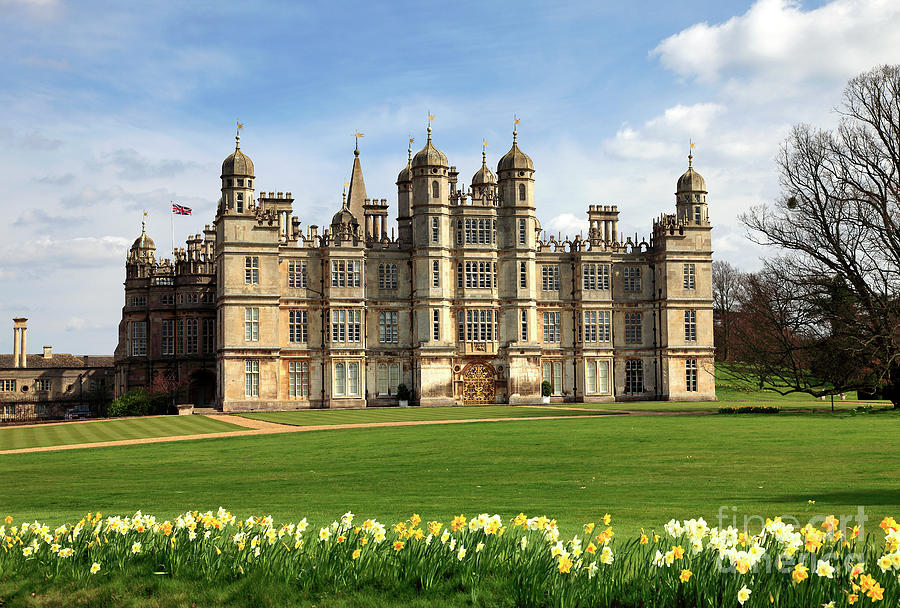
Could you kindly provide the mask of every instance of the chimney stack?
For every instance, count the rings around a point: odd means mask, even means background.
[[[27,318],[14,318],[14,351],[13,368],[25,368],[27,364],[26,350],[27,346],[26,342]]]
[[[43,356],[44,360],[48,360],[52,359],[53,354],[52,351],[52,346],[48,345],[44,345],[46,346],[43,346]]]

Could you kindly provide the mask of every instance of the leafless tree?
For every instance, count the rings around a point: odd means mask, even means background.
[[[743,273],[726,261],[717,260],[712,263],[712,279],[714,310],[714,323],[715,343],[717,359],[723,361],[728,361],[732,353],[731,347],[732,328],[737,307],[738,296],[742,285]]]
[[[846,87],[842,106],[837,110],[842,120],[835,131],[821,130],[805,124],[794,127],[778,154],[782,195],[772,206],[758,206],[742,217],[756,242],[777,247],[786,253],[766,263],[766,271],[772,271],[802,298],[803,311],[797,329],[806,329],[817,335],[820,342],[840,348],[845,360],[866,363],[866,383],[877,383],[898,408],[900,401],[900,233],[900,66],[882,66],[853,78]]]

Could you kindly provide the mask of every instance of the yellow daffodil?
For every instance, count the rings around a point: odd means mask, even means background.
[[[684,583],[688,582],[692,575],[691,571],[687,569],[683,569],[680,574],[679,579],[682,583]]]

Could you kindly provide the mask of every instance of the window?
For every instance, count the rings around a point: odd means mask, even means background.
[[[307,288],[307,262],[305,261],[288,262],[288,287],[295,288]]]
[[[520,323],[521,327],[521,331],[520,335],[521,337],[521,341],[527,341],[528,339],[527,313],[528,311],[522,310],[521,313],[521,319]]]
[[[625,322],[625,344],[640,344],[642,341],[642,313],[636,312],[624,312]]]
[[[432,316],[432,336],[434,341],[440,341],[440,321],[439,310],[435,309],[434,308]]]
[[[146,296],[132,296],[130,299],[130,306],[139,307],[146,306],[147,302]]]
[[[582,266],[583,284],[583,290],[608,290],[610,278],[610,266],[606,264],[585,264]]]
[[[464,278],[463,265],[460,261],[457,265],[457,287],[461,289],[464,285]]]
[[[7,417],[11,417],[15,416],[16,408],[15,404],[0,404],[0,416]]]
[[[194,354],[198,352],[198,319],[194,318],[189,318],[185,320],[185,352],[188,354]]]
[[[161,322],[161,356],[170,356],[175,354],[175,319],[163,319]]]
[[[237,195],[236,209],[237,213],[243,213],[243,196],[240,192]]]
[[[609,365],[608,361],[589,360],[585,364],[585,392],[589,394],[600,394],[609,393]]]
[[[527,263],[523,261],[520,264],[520,288],[527,288]]]
[[[256,256],[245,256],[245,284],[259,284],[259,258]]]
[[[486,309],[480,309],[476,310],[460,310],[458,313],[458,330],[459,340],[469,342],[486,342],[499,340],[499,325],[497,321],[497,311]]]
[[[16,380],[12,379],[0,379],[0,392],[14,392],[16,389]]]
[[[293,398],[309,396],[309,366],[308,362],[293,361],[289,363],[289,396]]]
[[[483,218],[470,218],[464,220],[463,227],[464,240],[466,244],[488,244],[496,242],[496,221]],[[460,241],[460,232],[459,234],[460,221],[459,220],[457,225],[458,233],[457,240]]]
[[[296,343],[306,343],[308,340],[308,310],[289,310],[289,342]]]
[[[396,264],[379,264],[378,271],[379,289],[390,289],[392,290],[397,288],[397,268]]]
[[[583,311],[583,342],[609,342],[611,336],[610,311]]]
[[[562,361],[544,361],[542,366],[543,370],[543,381],[549,381],[551,384],[551,393],[555,395],[562,394],[563,388]]]
[[[519,244],[523,245],[527,243],[526,234],[526,219],[519,219]],[[525,192],[524,191],[524,185],[520,185],[523,189],[521,192]]]
[[[39,392],[49,392],[51,389],[51,380],[47,379],[37,379],[34,383],[34,391]]]
[[[543,312],[543,337],[545,343],[560,342],[560,312]]]
[[[396,390],[399,383],[399,379],[400,367],[399,363],[379,363],[377,367],[377,395],[387,395],[396,394]]]
[[[696,206],[695,208],[694,206],[694,223],[699,225],[701,223],[702,219],[701,208],[700,206]],[[699,195],[697,195],[696,199],[699,199]]]
[[[641,271],[640,267],[632,266],[625,266],[623,270],[624,280],[624,290],[627,292],[641,292]]]
[[[542,291],[559,291],[559,265],[542,265]]]
[[[625,394],[636,394],[644,392],[643,368],[641,360],[626,360],[625,365]]]
[[[686,392],[698,392],[698,364],[696,359],[687,359],[685,365]]]
[[[175,298],[174,294],[163,294],[161,297],[161,305],[166,306],[170,306],[175,304]]]
[[[245,308],[245,341],[259,341],[259,308]]]
[[[456,244],[463,244],[463,221],[458,218],[456,226],[457,227],[456,234]]]
[[[697,340],[696,310],[688,310],[684,312],[684,329],[685,341],[690,341],[692,342]]]
[[[432,263],[432,287],[440,287],[440,276],[439,261],[435,259]]]
[[[34,412],[36,416],[41,417],[49,417],[51,414],[51,406],[48,404],[36,404],[34,407]]]
[[[204,318],[202,321],[202,331],[203,353],[213,353],[215,350],[215,322],[214,318]]]
[[[440,197],[440,187],[439,183],[436,180],[432,182],[432,198],[435,199],[439,199]]]
[[[361,283],[361,267],[359,261],[349,260],[333,260],[331,264],[332,272],[332,287],[360,287]]]
[[[361,339],[361,310],[356,310],[336,309],[332,311],[332,342],[359,342]]]
[[[525,201],[526,199],[526,189],[525,184],[520,183],[518,187],[519,199],[519,201]]]
[[[360,393],[359,378],[359,362],[339,362],[334,364],[334,396],[358,396]]]
[[[683,264],[683,285],[684,289],[695,289],[695,264],[692,263],[688,264]]]
[[[245,397],[259,397],[259,383],[260,377],[259,360],[245,360]]]
[[[132,355],[133,356],[146,356],[147,352],[147,321],[131,322]]]
[[[431,223],[432,235],[431,239],[432,243],[439,243],[439,220],[437,217],[433,217]]]
[[[237,179],[236,182],[237,187],[243,187],[243,179]]]
[[[378,318],[379,328],[379,343],[398,343],[398,312],[392,311],[381,311]]]
[[[476,262],[465,262],[465,287],[476,288],[487,288],[496,287],[496,263],[488,262]]]

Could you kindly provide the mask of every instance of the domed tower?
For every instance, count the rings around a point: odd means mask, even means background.
[[[247,213],[254,201],[254,193],[253,182],[255,177],[254,172],[254,166],[252,160],[240,150],[240,137],[239,132],[235,138],[236,144],[234,152],[225,159],[222,165],[222,200],[220,213],[228,215]]]
[[[471,181],[472,193],[474,199],[479,200],[493,200],[496,198],[497,178],[493,172],[487,167],[486,160],[486,152],[483,148],[482,155],[482,166],[473,176]]]
[[[412,199],[412,153],[411,149],[412,139],[410,139],[408,150],[408,164],[399,174],[396,183],[398,190],[398,237],[401,243],[409,246],[412,242],[412,219],[411,215]]]
[[[533,209],[534,205],[533,189],[534,179],[534,166],[530,157],[519,149],[517,142],[517,130],[514,129],[512,147],[500,160],[498,164],[498,176],[502,200],[505,207],[527,207]]]
[[[338,238],[340,237],[347,238],[354,235],[359,237],[359,221],[350,209],[346,192],[343,195],[343,200],[341,209],[333,216],[331,223],[331,233],[333,238]]]
[[[135,240],[130,249],[126,261],[126,272],[127,278],[140,278],[149,276],[149,268],[155,264],[155,242],[146,234],[145,225],[145,221],[142,221],[142,231],[140,236]]]
[[[693,154],[689,153],[689,165],[687,170],[678,180],[676,190],[676,201],[677,217],[679,221],[685,224],[702,225],[708,225],[707,194],[705,179],[693,169],[692,164]]]
[[[427,143],[411,160],[413,233],[416,247],[439,247],[448,243],[446,235],[449,234],[449,164],[446,156],[433,145],[431,135],[430,123],[427,129]]]

